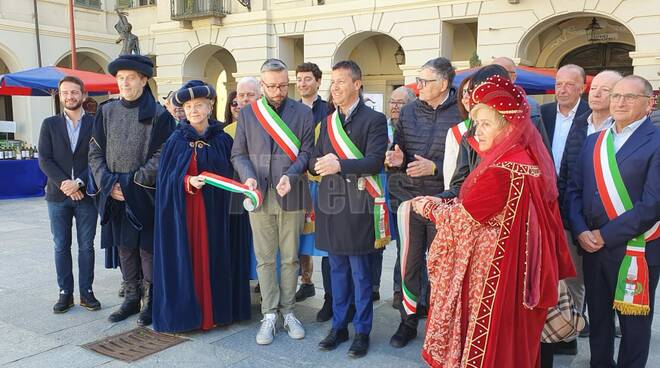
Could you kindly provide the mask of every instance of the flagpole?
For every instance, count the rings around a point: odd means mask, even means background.
[[[75,70],[77,67],[77,57],[76,53],[75,34],[74,13],[74,9],[73,0],[69,0],[69,7],[70,29],[70,37],[71,59],[71,68]]]
[[[40,43],[40,33],[39,28],[38,11],[37,0],[34,0],[33,3],[35,19],[35,23],[36,43],[37,49],[38,63],[39,67],[42,67],[42,59]]]

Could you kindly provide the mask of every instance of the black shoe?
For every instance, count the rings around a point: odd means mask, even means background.
[[[122,304],[119,309],[112,313],[108,318],[109,321],[115,323],[124,320],[129,317],[140,312],[140,294],[138,290],[138,282],[127,282],[125,286],[125,295],[124,300]]]
[[[330,299],[325,299],[324,303],[321,309],[318,313],[316,317],[316,321],[319,322],[325,322],[331,319],[333,315],[332,300]]]
[[[256,293],[260,293],[260,285],[258,282],[254,288],[254,292]]]
[[[372,301],[376,301],[380,300],[380,293],[378,291],[374,291],[373,293],[372,291]]]
[[[85,293],[81,293],[80,300],[80,305],[88,310],[93,311],[97,311],[101,309],[101,303],[96,299],[94,294],[92,290],[89,290]]]
[[[418,319],[422,319],[427,318],[428,312],[428,307],[425,305],[420,305],[417,307],[416,314],[418,318]]]
[[[401,322],[397,330],[390,340],[390,346],[397,348],[402,348],[406,346],[412,339],[416,338],[417,334],[417,321],[416,317],[412,316],[408,316],[407,319]]]
[[[348,329],[344,328],[345,329],[336,330],[332,329],[327,336],[327,337],[322,340],[318,345],[319,349],[323,351],[330,351],[335,349],[339,344],[348,340]]]
[[[144,281],[143,288],[142,308],[137,319],[137,324],[140,326],[147,326],[152,324],[152,304],[153,286],[151,282]]]
[[[60,291],[59,298],[57,302],[53,307],[53,311],[55,314],[59,314],[67,312],[70,308],[74,306],[74,301],[72,293],[67,293],[63,291]]]
[[[295,297],[296,301],[299,302],[304,300],[315,295],[315,288],[313,284],[301,284],[299,290],[296,292]]]
[[[562,342],[554,343],[553,346],[554,344],[553,350],[555,355],[577,355],[577,340],[572,340],[574,341],[566,342]]]
[[[585,317],[585,324],[584,328],[580,331],[579,336],[581,338],[585,338],[589,337],[590,333],[590,326],[588,321]]]
[[[356,334],[347,354],[349,357],[356,358],[360,358],[366,356],[368,351],[369,345],[369,335],[361,333]]]
[[[392,303],[392,307],[395,309],[401,309],[402,307],[402,292],[398,291],[395,291],[393,295]]]

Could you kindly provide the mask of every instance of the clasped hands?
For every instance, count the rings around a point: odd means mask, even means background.
[[[419,155],[414,155],[415,160],[411,162],[407,165],[406,174],[411,177],[417,177],[435,175],[436,166],[434,162]],[[392,167],[399,167],[403,164],[404,158],[404,153],[397,144],[392,151],[386,151],[385,165]]]
[[[67,179],[69,180],[64,180],[61,184],[59,189],[67,196],[71,198],[72,200],[77,201],[84,199],[84,194],[81,192],[79,184],[75,180]]]
[[[605,243],[601,235],[600,231],[597,229],[592,231],[585,231],[578,235],[578,241],[580,245],[585,251],[589,253],[593,253],[598,251],[603,248]]]

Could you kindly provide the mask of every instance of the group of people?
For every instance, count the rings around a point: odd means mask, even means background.
[[[78,239],[80,305],[94,311],[102,307],[93,294],[95,230],[100,217],[107,267],[121,267],[123,303],[108,319],[116,323],[138,313],[137,323],[164,332],[207,330],[250,318],[250,258],[255,258],[262,317],[255,343],[265,345],[274,342],[279,319],[291,339],[304,339],[306,330],[295,314],[295,302],[314,295],[311,256],[322,256],[324,303],[316,320],[332,320],[330,332],[318,344],[320,350],[333,350],[349,339],[348,323],[355,331],[348,353],[352,358],[367,355],[373,320],[373,300],[378,300],[383,248],[397,241],[393,306],[400,310],[401,321],[389,344],[401,349],[417,336],[419,319],[427,317],[422,357],[432,367],[550,367],[554,353],[576,353],[576,332],[557,343],[541,343],[548,312],[557,306],[561,279],[566,285],[576,314],[587,308],[592,367],[614,367],[615,311],[622,331],[617,366],[643,367],[648,357],[655,291],[660,275],[660,130],[650,122],[652,87],[644,78],[605,70],[593,78],[586,102],[581,99],[587,76],[578,65],[564,65],[556,74],[556,102],[540,106],[515,84],[517,66],[510,58],[498,58],[453,87],[455,71],[449,60],[437,57],[421,66],[415,92],[402,86],[391,92],[387,117],[364,104],[361,70],[353,60],[341,61],[332,66],[329,102],[318,95],[322,74],[317,65],[305,62],[296,68],[296,84],[301,101],[290,99],[288,66],[276,58],[264,61],[258,78],[245,76],[228,96],[224,122],[213,119],[217,92],[204,81],[192,80],[167,96],[163,108],[147,86],[155,67],[147,57],[124,54],[109,64],[109,71],[117,80],[121,96],[100,104],[94,118],[84,113],[85,85],[74,76],[61,79],[58,92],[64,113],[44,120],[39,141],[40,165],[48,177],[46,196],[54,241],[59,298],[53,312],[64,313],[74,305],[70,230],[75,217]]]

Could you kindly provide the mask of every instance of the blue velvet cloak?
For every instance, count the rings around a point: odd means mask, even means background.
[[[197,163],[199,172],[206,171],[230,178],[234,175],[230,160],[232,138],[223,132],[218,121],[210,121],[208,130],[201,136],[186,122],[180,123],[163,148],[157,182],[153,282],[153,328],[162,332],[181,332],[200,328],[202,315],[195,291],[186,221],[186,195],[184,189],[184,181],[194,150],[197,149]],[[214,324],[225,325],[235,321],[251,319],[249,281],[249,248],[239,240],[245,228],[230,219],[229,209],[230,193],[208,185],[202,188],[207,221],[211,284]],[[191,147],[191,142],[204,141],[207,145]]]

